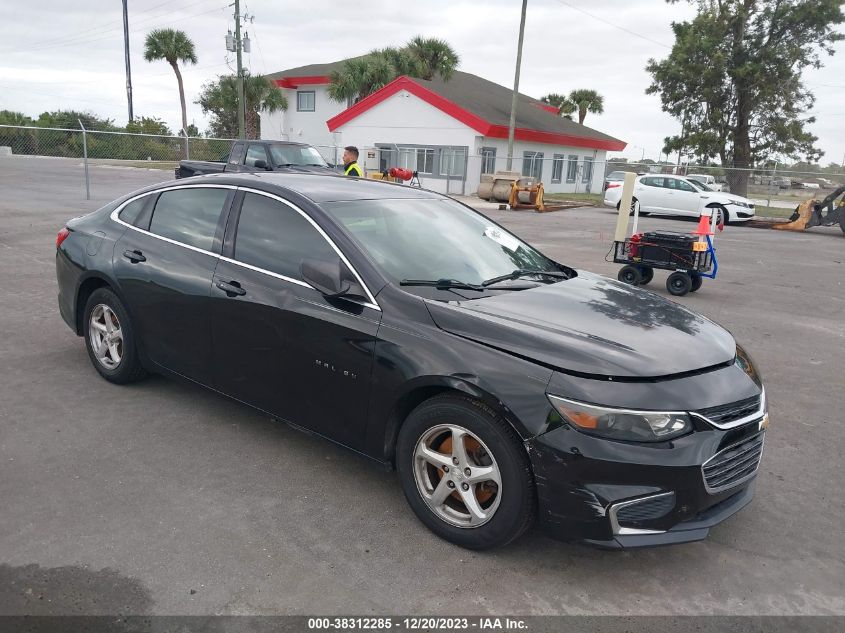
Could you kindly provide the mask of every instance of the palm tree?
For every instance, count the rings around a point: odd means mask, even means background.
[[[437,74],[445,81],[451,79],[459,63],[459,57],[452,47],[445,41],[435,38],[425,38],[418,36],[410,41],[405,47],[411,55],[418,60],[420,73],[419,78],[430,80]]]
[[[211,113],[210,130],[213,136],[224,138],[236,136],[238,132],[237,119],[238,100],[236,75],[225,75],[204,86],[196,103],[202,107],[204,113]],[[262,76],[251,76],[246,74],[244,78],[245,128],[247,138],[260,138],[260,118],[257,112],[262,111],[270,113],[287,109],[288,105],[287,99],[279,88],[269,80]]]
[[[542,97],[540,101],[558,108],[558,114],[562,117],[571,120],[574,113],[579,107],[572,101],[567,96],[555,93],[550,93],[547,95]]]
[[[377,49],[364,56],[347,60],[340,70],[332,72],[330,76],[329,97],[338,102],[345,102],[350,105],[378,90],[398,77],[404,75],[427,80],[433,79],[436,75],[447,81],[453,76],[459,62],[459,57],[447,42],[434,38],[425,38],[417,36],[402,48],[389,47],[382,49]]]
[[[577,105],[579,118],[579,125],[583,123],[588,112],[599,114],[603,113],[603,97],[595,91],[590,89],[577,89],[570,92],[568,99]]]
[[[176,75],[179,91],[182,119],[182,131],[187,130],[188,126],[183,82],[178,62],[196,64],[197,58],[194,45],[186,33],[180,30],[168,29],[155,29],[146,35],[144,50],[144,59],[149,62],[160,60],[166,60],[171,66]],[[187,152],[187,140],[186,142],[186,154]]]

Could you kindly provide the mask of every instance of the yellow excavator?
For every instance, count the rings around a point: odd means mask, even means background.
[[[800,231],[817,226],[830,226],[838,223],[844,234],[845,232],[845,186],[838,188],[822,200],[813,198],[801,203],[792,215],[788,222],[776,224],[771,227],[779,230]]]

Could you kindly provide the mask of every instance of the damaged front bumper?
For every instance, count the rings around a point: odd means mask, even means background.
[[[730,430],[712,429],[700,430],[672,441],[652,444],[623,443],[589,436],[567,426],[560,427],[531,439],[525,444],[531,459],[537,485],[541,526],[553,536],[565,540],[578,540],[597,546],[615,549],[656,546],[701,540],[707,536],[709,529],[742,509],[753,499],[756,463],[752,473],[731,485],[715,490],[706,483],[705,470],[720,455],[731,456],[750,447],[757,451],[756,464],[761,456],[764,433],[755,423]],[[745,453],[736,459],[746,459]]]

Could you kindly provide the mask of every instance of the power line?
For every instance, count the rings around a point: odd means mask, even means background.
[[[569,8],[584,14],[607,25],[627,33],[665,48],[671,48],[671,46],[636,32],[632,30],[612,22],[603,17],[601,17],[581,8],[571,4],[563,0],[556,0],[561,4]]]

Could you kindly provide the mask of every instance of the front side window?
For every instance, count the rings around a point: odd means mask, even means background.
[[[211,251],[220,218],[229,190],[218,188],[187,188],[177,190],[165,191],[159,196],[154,209],[149,229],[152,233],[207,251]]]
[[[567,183],[575,183],[577,176],[577,171],[578,155],[569,155],[567,165]]]
[[[682,180],[678,180],[677,183],[678,189],[688,192],[695,192],[696,190],[691,184],[687,182]]]
[[[263,145],[254,144],[250,144],[247,153],[245,163],[248,166],[255,166],[257,160],[261,160],[267,163],[267,155]]]
[[[241,262],[293,279],[301,280],[300,267],[303,259],[307,258],[331,261],[338,257],[333,248],[311,223],[294,209],[274,199],[258,194],[246,193],[242,203],[234,245],[234,259]]]
[[[539,252],[481,215],[450,199],[402,199],[326,202],[321,206],[340,223],[387,276],[396,282],[406,279],[422,279],[426,280],[453,279],[468,283],[476,283],[520,269],[559,271],[559,267]]]
[[[315,111],[315,91],[297,91],[297,111],[304,112],[311,112]]]
[[[552,169],[552,177],[551,179],[552,183],[560,183],[562,180],[563,169],[564,163],[564,156],[559,154],[555,154],[554,157]]]

